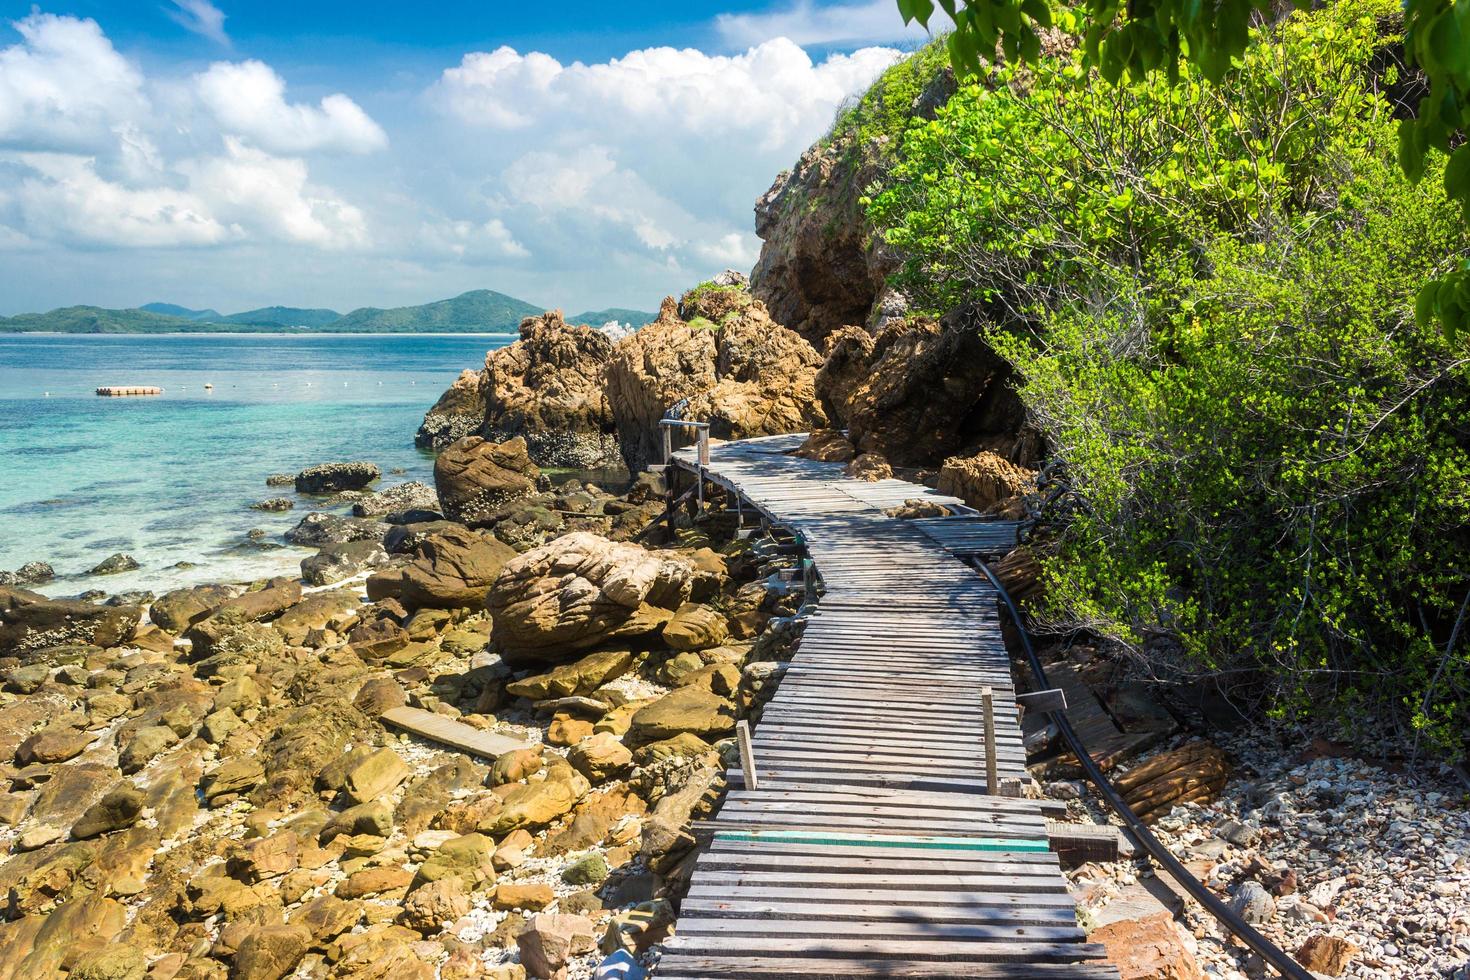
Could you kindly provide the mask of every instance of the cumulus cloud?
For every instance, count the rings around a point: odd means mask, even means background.
[[[211,210],[240,234],[331,248],[347,248],[366,244],[368,236],[365,217],[360,209],[309,184],[307,168],[302,160],[274,157],[232,138],[227,140],[225,155],[181,162],[179,169],[188,179],[189,189],[209,203]]]
[[[195,246],[216,244],[230,237],[231,231],[214,218],[205,202],[193,192],[166,187],[132,188],[99,177],[92,159],[73,155],[34,153],[14,158],[30,170],[13,195],[13,204],[30,236],[82,246],[133,247]]]
[[[465,140],[457,165],[499,168],[491,200],[522,241],[564,253],[569,236],[589,261],[609,257],[609,248],[659,263],[666,272],[701,276],[728,266],[749,268],[758,253],[758,241],[751,231],[750,204],[770,180],[830,124],[838,105],[867,85],[899,55],[893,49],[867,48],[814,61],[797,43],[777,37],[735,55],[714,55],[692,49],[648,48],[599,64],[563,64],[541,53],[520,54],[509,48],[471,53],[442,74],[426,95],[435,109],[456,123],[484,131],[484,138]]]
[[[187,30],[227,47],[230,41],[224,29],[226,14],[207,0],[172,0],[175,9],[165,11],[169,17]]]
[[[445,70],[430,95],[439,109],[471,125],[505,129],[548,123],[559,128],[578,123],[609,132],[633,123],[644,133],[655,130],[685,138],[739,132],[744,139],[754,135],[766,146],[784,145],[797,130],[809,135],[812,125],[825,123],[843,98],[867,84],[898,56],[892,49],[866,47],[851,54],[834,54],[818,64],[792,40],[776,37],[735,56],[710,55],[695,49],[649,48],[604,63],[564,65],[544,54],[520,55],[508,47],[465,55],[458,67]]]
[[[285,82],[271,67],[257,60],[236,63],[219,62],[195,77],[198,98],[225,132],[249,139],[253,144],[272,152],[296,154],[320,151],[367,153],[384,148],[389,143],[385,131],[352,100],[341,93],[325,96],[317,107],[285,101]]]
[[[514,236],[501,219],[494,218],[483,222],[464,220],[445,220],[425,222],[420,229],[420,240],[425,247],[436,252],[467,260],[502,259],[516,259],[528,257],[530,253]]]
[[[119,120],[146,114],[148,106],[142,73],[118,53],[95,21],[35,13],[13,24],[23,40],[0,51],[0,145],[25,149],[92,148],[109,141]]]
[[[721,14],[716,17],[716,28],[724,40],[733,46],[742,47],[759,43],[771,37],[784,37],[800,45],[826,46],[831,45],[895,42],[926,38],[926,32],[916,25],[905,25],[893,0],[867,0],[859,3],[819,6],[807,0],[799,1],[784,9],[763,13]]]

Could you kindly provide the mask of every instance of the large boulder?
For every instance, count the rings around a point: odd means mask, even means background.
[[[723,439],[744,438],[821,428],[827,420],[816,400],[815,376],[822,359],[807,341],[772,320],[762,304],[752,300],[710,308],[709,298],[693,299],[686,293],[685,311],[725,311],[718,324],[699,313],[688,323],[679,317],[679,304],[666,298],[657,320],[619,343],[607,372],[607,390],[625,462],[631,470],[640,470],[661,459],[662,439],[659,423],[670,409],[680,405],[680,418],[710,422],[712,437]]]
[[[322,512],[306,514],[296,526],[285,534],[285,539],[290,543],[306,547],[322,547],[332,544],[363,540],[382,541],[390,529],[388,524],[375,520],[340,516]]]
[[[734,702],[694,685],[677,688],[635,712],[626,740],[634,745],[670,739],[682,733],[693,734],[710,742],[731,733],[735,726],[736,716]]]
[[[422,448],[440,449],[466,436],[479,433],[485,417],[485,405],[481,372],[466,368],[427,413],[415,437],[415,444]]]
[[[525,439],[515,438],[503,443],[490,442],[479,436],[469,436],[445,448],[435,461],[434,475],[436,488],[444,515],[449,519],[471,524],[491,518],[497,508],[510,501],[535,492],[540,472],[528,454]]]
[[[360,461],[326,463],[306,468],[295,475],[294,484],[297,493],[320,494],[362,489],[381,475],[379,468],[373,463]]]
[[[90,644],[101,647],[118,646],[132,637],[140,621],[141,608],[133,605],[98,605],[76,600],[52,599],[24,589],[0,586],[0,655],[9,655],[69,644]]]
[[[387,563],[388,555],[380,542],[372,540],[360,540],[327,545],[320,549],[317,554],[303,559],[300,564],[303,579],[308,585],[321,586],[335,584],[356,575],[365,569],[377,567]]]
[[[488,589],[500,573],[506,562],[516,557],[517,551],[497,538],[462,527],[432,535],[420,545],[418,558],[403,570],[399,598],[409,608],[439,608],[482,607]]]
[[[407,513],[426,513],[437,512],[439,508],[438,498],[433,488],[421,482],[411,481],[370,494],[356,501],[353,506],[353,514],[358,517],[373,517]]]
[[[603,383],[606,366],[613,356],[614,344],[605,333],[587,326],[568,325],[559,310],[522,320],[519,341],[487,354],[482,380],[485,407],[482,434],[497,443],[519,437],[525,439],[530,457],[541,466],[588,469],[620,465],[621,459]]]
[[[863,343],[852,333],[841,335],[831,349],[831,356],[856,362],[837,371],[830,364],[817,379],[817,395],[835,416],[833,425],[846,427],[858,452],[879,454],[897,466],[935,465],[945,458],[984,449],[1021,464],[1032,462],[1041,448],[1026,424],[1025,408],[1010,383],[1011,368],[987,343],[980,324],[962,312],[938,320],[906,319],[883,329],[864,358]]]
[[[173,590],[154,600],[149,611],[150,620],[162,629],[178,634],[213,613],[225,602],[238,594],[238,589],[223,585],[210,584]]]
[[[615,637],[647,634],[661,628],[689,596],[696,573],[692,564],[679,556],[650,552],[632,543],[616,543],[589,532],[574,532],[525,553],[506,563],[485,598],[493,620],[492,642],[506,657],[521,661],[554,660],[572,652],[593,647]]]

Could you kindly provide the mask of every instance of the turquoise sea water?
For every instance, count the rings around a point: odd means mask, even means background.
[[[265,476],[331,460],[360,459],[376,462],[385,474],[378,487],[415,479],[431,482],[432,455],[414,448],[413,437],[425,411],[464,368],[481,366],[486,351],[512,342],[512,335],[338,335],[330,336],[208,335],[126,336],[0,334],[0,568],[12,569],[32,559],[51,562],[60,579],[41,591],[64,595],[87,589],[166,588],[189,582],[239,580],[297,568],[303,552],[295,548],[266,549],[246,539],[249,528],[264,528],[271,545],[315,505],[301,496],[294,511],[278,514],[250,510],[249,503],[272,496],[295,496],[291,489],[266,487]],[[82,573],[119,550],[131,554],[144,566],[136,572],[96,577]],[[98,398],[93,389],[109,384],[162,386],[161,397]]]

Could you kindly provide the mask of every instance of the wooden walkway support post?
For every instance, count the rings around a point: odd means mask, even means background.
[[[742,719],[737,722],[736,729],[737,742],[746,789],[751,790],[759,790],[759,783],[754,756],[749,725],[747,720]]]
[[[982,703],[987,794],[995,796],[999,791],[996,752],[996,734],[993,701],[993,689],[989,686],[984,686],[981,691]]]

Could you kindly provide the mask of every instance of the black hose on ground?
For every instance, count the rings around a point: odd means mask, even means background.
[[[1152,858],[1231,933],[1281,974],[1294,980],[1314,980],[1313,975],[1228,907],[1187,870],[1183,865],[1152,833],[1123,799],[1091,757],[1063,712],[1053,712],[1053,717],[1064,740],[1081,765],[1085,775]],[[1040,690],[1050,689],[1044,669],[1034,649],[1019,610],[1008,591],[986,564],[977,558],[975,563],[997,591],[1017,629],[1031,670]]]

